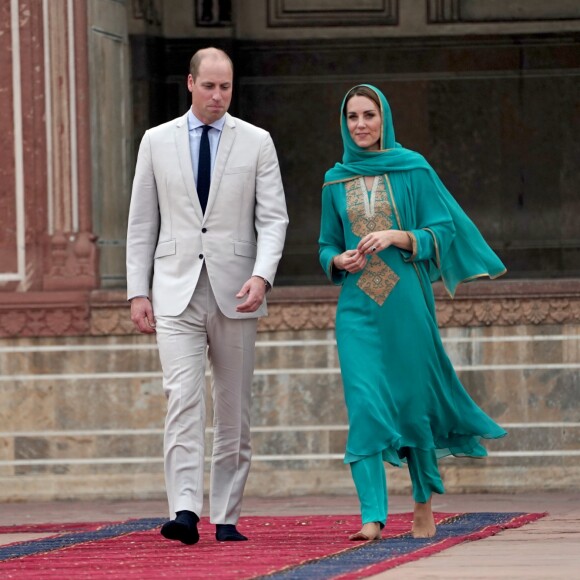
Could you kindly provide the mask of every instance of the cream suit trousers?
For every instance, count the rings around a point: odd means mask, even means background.
[[[250,428],[250,411],[257,319],[229,319],[222,314],[218,307],[204,266],[192,298],[185,311],[177,316],[159,316],[156,321],[157,339],[163,373],[164,391],[168,400],[164,444],[165,474],[170,514],[173,519],[176,511],[189,510],[201,517],[203,502],[205,422],[206,423],[205,383],[206,355],[211,367],[211,380],[214,416],[214,433],[210,483],[210,521],[215,524],[236,524],[240,515],[242,497],[251,461]]]

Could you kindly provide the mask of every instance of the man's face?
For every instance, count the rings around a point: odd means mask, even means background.
[[[188,88],[192,94],[192,111],[199,120],[206,124],[210,124],[221,118],[227,111],[230,105],[232,96],[233,72],[229,62],[224,59],[215,59],[207,56],[200,64],[197,78],[194,80],[190,73],[188,77]]]

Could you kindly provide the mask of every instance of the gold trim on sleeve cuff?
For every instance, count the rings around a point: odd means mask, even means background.
[[[409,238],[411,242],[412,248],[412,254],[409,259],[411,261],[416,259],[418,250],[418,245],[416,237],[412,232],[408,231],[407,230],[407,235]]]

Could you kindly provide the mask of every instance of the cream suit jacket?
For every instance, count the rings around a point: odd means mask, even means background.
[[[187,114],[145,132],[139,150],[130,206],[127,241],[127,281],[128,297],[149,296],[151,286],[154,315],[177,316],[183,312],[191,299],[204,261],[218,306],[225,316],[232,318],[258,317],[267,314],[266,302],[255,312],[246,314],[235,311],[241,300],[234,297],[251,275],[258,275],[273,283],[283,248],[288,219],[282,182],[275,148],[270,134],[227,113],[216,156],[206,212],[202,213],[195,184],[191,160],[187,118]]]

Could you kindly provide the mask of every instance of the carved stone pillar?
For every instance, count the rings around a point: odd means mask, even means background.
[[[125,265],[125,246],[132,177],[134,166],[131,150],[132,132],[132,119],[127,12],[131,6],[128,0],[87,0],[89,61],[91,101],[91,137],[93,163],[92,183],[95,233],[99,236],[98,244],[100,252],[100,287],[124,287],[126,278]]]
[[[43,4],[45,62],[47,161],[47,229],[44,286],[45,290],[94,288],[98,285],[97,272],[97,255],[90,217],[91,199],[90,181],[88,84],[87,31],[86,4],[67,0],[53,0]]]
[[[5,290],[9,290],[25,286],[25,272],[26,268],[24,188],[23,97],[20,82],[22,76],[21,63],[19,58],[21,38],[21,16],[17,2],[11,1],[0,4],[0,86],[0,96],[2,104],[0,108],[0,258],[0,287]]]
[[[0,336],[43,336],[57,334],[77,334],[88,328],[89,290],[98,287],[97,247],[92,227],[92,209],[89,99],[86,3],[73,0],[5,0],[0,3],[0,94],[2,104],[0,111]]]

